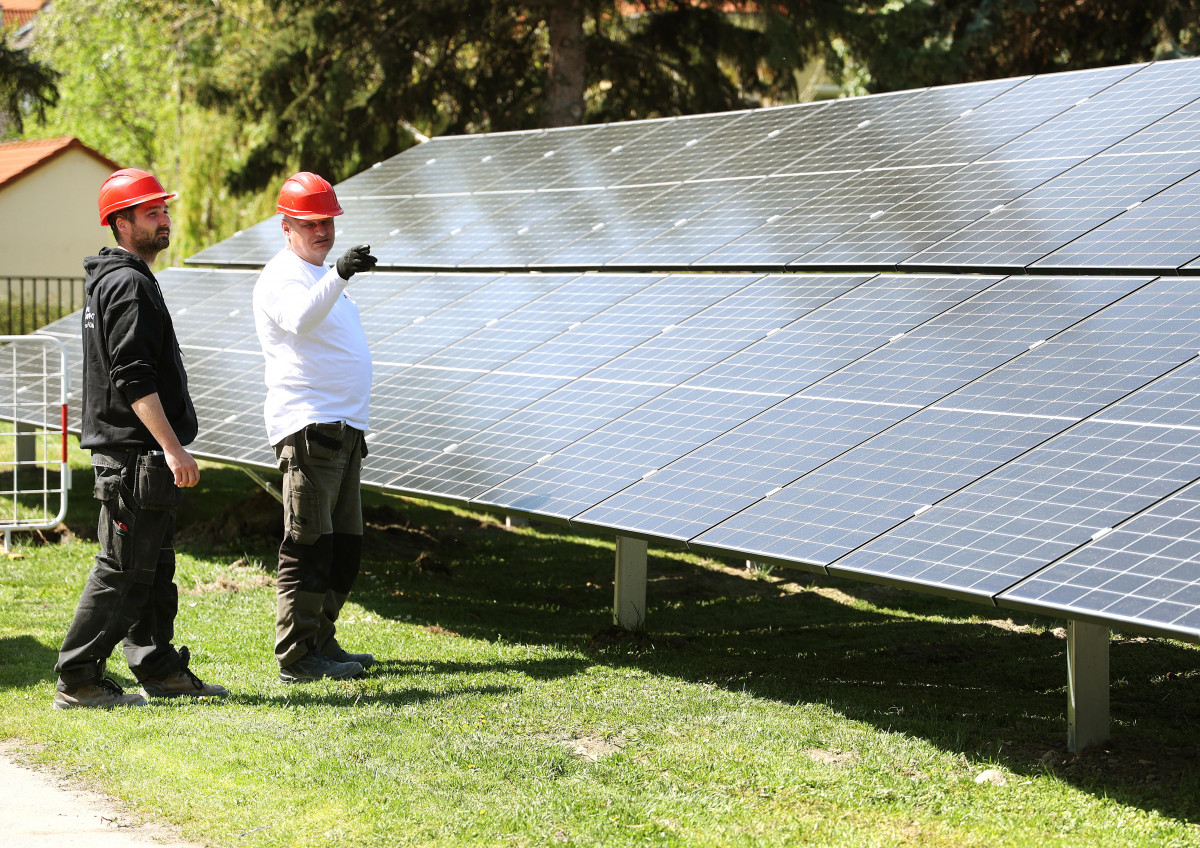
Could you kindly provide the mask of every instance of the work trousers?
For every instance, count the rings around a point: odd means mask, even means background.
[[[337,652],[336,622],[360,569],[363,529],[360,490],[361,465],[366,449],[363,431],[340,423],[312,424],[280,441],[275,447],[280,469],[283,473],[284,537],[279,550],[275,655],[281,666],[289,665],[309,653]]]
[[[98,533],[100,547],[59,654],[56,670],[60,692],[101,681],[105,664],[118,642],[122,642],[126,660],[137,680],[160,679],[183,666],[182,661],[172,643],[178,603],[173,542],[176,514],[182,495],[162,454],[141,451],[93,450],[92,463],[95,475],[94,495],[100,502]]]

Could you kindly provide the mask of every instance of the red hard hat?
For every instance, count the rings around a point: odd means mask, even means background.
[[[277,203],[277,212],[294,218],[310,220],[322,219],[342,215],[343,211],[338,202],[333,188],[329,182],[315,173],[302,171],[287,179],[281,188]]]
[[[111,213],[152,200],[161,199],[167,200],[177,197],[175,193],[167,192],[153,175],[139,169],[129,168],[119,170],[110,175],[101,186],[98,202],[101,226],[105,226],[109,224],[108,218]]]

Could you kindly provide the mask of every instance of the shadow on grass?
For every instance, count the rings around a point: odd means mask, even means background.
[[[31,636],[22,635],[0,638],[0,687],[27,686],[36,682],[54,682],[57,678],[53,670],[57,659],[57,649],[44,645]]]
[[[368,560],[354,599],[380,616],[408,617],[443,635],[571,647],[597,661],[748,693],[785,704],[822,703],[851,719],[926,740],[951,752],[1000,763],[1017,774],[1053,774],[1085,790],[1188,821],[1200,821],[1199,751],[1192,732],[1200,721],[1200,652],[1165,640],[1117,635],[1111,646],[1113,739],[1109,744],[1073,757],[1066,750],[1066,644],[1061,621],[1018,618],[996,608],[783,569],[757,578],[735,563],[705,563],[667,551],[650,551],[647,632],[634,634],[610,627],[614,552],[598,538],[561,532],[558,527],[533,525],[536,532],[508,532],[500,526],[409,503],[394,524],[422,534],[431,547],[419,554],[437,565],[429,570],[407,562]]]
[[[908,591],[782,570],[754,577],[738,563],[716,563],[667,551],[650,551],[647,632],[633,634],[611,628],[613,538],[572,533],[558,526],[534,524],[530,531],[508,532],[498,522],[454,510],[367,493],[364,567],[351,599],[381,617],[421,623],[434,635],[566,647],[587,658],[524,668],[519,664],[429,663],[409,659],[385,664],[384,671],[440,672],[518,671],[535,676],[570,677],[596,661],[747,693],[784,704],[824,704],[848,718],[928,741],[948,751],[999,763],[1018,774],[1053,774],[1087,791],[1183,820],[1200,821],[1199,752],[1193,730],[1200,722],[1200,652],[1167,640],[1117,636],[1111,646],[1113,739],[1109,744],[1073,757],[1066,752],[1066,665],[1062,621],[1013,618],[1008,611]],[[274,562],[279,524],[265,494],[255,495],[261,507],[245,507],[252,484],[236,469],[215,469],[202,475],[201,510],[181,512],[181,536],[198,556],[220,549]],[[363,696],[400,703],[447,694],[416,691],[390,696]]]
[[[443,690],[431,690],[416,688],[407,688],[403,691],[382,693],[364,692],[341,693],[335,692],[315,692],[303,685],[298,684],[286,694],[277,696],[257,695],[253,693],[238,693],[230,698],[231,703],[258,706],[311,706],[318,705],[346,707],[363,704],[384,704],[400,707],[412,704],[474,696],[500,696],[516,694],[517,687],[495,685],[454,687]]]

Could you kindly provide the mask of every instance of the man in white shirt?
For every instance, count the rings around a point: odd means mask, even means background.
[[[348,654],[335,639],[335,623],[359,570],[363,530],[360,495],[361,462],[366,452],[372,361],[356,304],[343,290],[355,272],[371,270],[376,261],[365,244],[348,250],[331,269],[323,265],[335,241],[334,217],[343,214],[331,184],[316,174],[301,171],[284,182],[278,201],[286,247],[268,262],[255,285],[253,299],[256,329],[266,361],[264,414],[269,438],[283,472],[284,536],[279,552],[275,653],[283,682],[357,677],[375,660],[370,654]]]

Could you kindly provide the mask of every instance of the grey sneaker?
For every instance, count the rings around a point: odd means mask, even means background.
[[[292,663],[280,668],[280,681],[285,682],[301,682],[325,679],[346,679],[361,676],[364,668],[357,662],[338,662],[323,654],[311,652]]]
[[[105,677],[96,684],[87,684],[75,688],[67,692],[58,691],[52,704],[54,709],[69,709],[82,708],[103,709],[115,707],[138,707],[147,705],[146,699],[137,693],[125,693],[120,685],[110,678]]]
[[[331,639],[326,645],[323,654],[336,662],[345,663],[357,662],[365,670],[376,662],[375,657],[369,653],[354,653],[348,652],[337,643],[335,639]]]
[[[229,694],[226,688],[217,684],[206,684],[190,670],[190,652],[185,645],[178,650],[183,663],[181,668],[157,680],[149,679],[142,681],[141,694],[147,698],[155,697],[168,698],[185,696],[198,698],[223,697]]]

